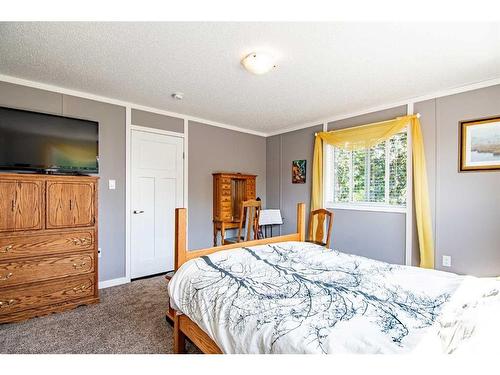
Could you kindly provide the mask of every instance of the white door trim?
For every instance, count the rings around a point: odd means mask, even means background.
[[[184,134],[149,127],[134,125],[131,122],[131,110],[134,108],[128,107],[126,109],[126,188],[125,186],[126,194],[126,248],[126,258],[125,262],[126,266],[126,274],[124,279],[129,283],[131,280],[131,197],[131,132],[134,130],[144,131],[153,133],[179,137],[184,139],[184,153],[183,168],[184,172],[183,191],[183,205],[186,209],[188,205],[187,183],[188,171],[187,145],[188,143],[188,135],[187,131],[188,125],[188,120],[184,118]]]
[[[131,164],[131,111],[132,111],[131,107],[126,107],[126,133],[125,166],[126,164],[125,175],[126,183],[125,190],[126,200],[125,205],[126,209],[125,213],[126,217],[125,228],[125,278],[129,283],[131,279],[131,205],[131,170],[130,172]]]
[[[130,130],[134,130],[151,133],[164,135],[182,138],[184,138],[184,134],[182,133],[181,133],[154,128],[137,125],[131,124],[130,126]]]
[[[189,156],[188,147],[188,135],[189,131],[188,126],[189,121],[186,119],[184,119],[184,174],[184,207],[187,211],[188,209],[188,190],[189,186],[188,181],[189,183],[188,176],[188,154]],[[186,242],[188,245],[188,231],[186,231]]]

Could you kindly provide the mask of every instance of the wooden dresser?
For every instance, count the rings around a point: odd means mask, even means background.
[[[97,255],[97,188],[98,178],[82,176],[56,176],[21,174],[0,174],[0,323],[12,322],[76,307],[80,305],[98,302]]]
[[[217,241],[218,231],[221,231],[221,237],[224,238],[226,229],[233,229],[238,228],[240,218],[242,201],[252,199],[256,199],[256,175],[252,175],[237,173],[213,173],[213,214],[214,246],[217,246]]]

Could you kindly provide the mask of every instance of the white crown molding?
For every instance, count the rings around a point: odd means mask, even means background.
[[[388,109],[400,106],[412,104],[428,100],[493,86],[500,84],[500,78],[491,79],[457,87],[439,91],[424,95],[390,103],[363,109],[358,111],[331,116],[304,123],[291,126],[267,133],[239,127],[193,116],[183,114],[146,106],[134,103],[80,91],[11,76],[0,74],[0,81],[51,91],[63,94],[70,95],[135,109],[191,121],[235,131],[263,137],[268,137],[286,133],[328,123]]]
[[[317,121],[309,122],[305,124],[300,124],[270,132],[266,134],[266,137],[269,137],[282,134],[291,132],[308,128],[316,126],[321,126],[323,127],[323,131],[326,131],[325,128],[324,124],[326,124],[326,122],[319,120],[321,121]]]
[[[322,124],[346,119],[366,114],[384,110],[400,106],[414,105],[416,103],[428,100],[461,93],[498,85],[500,84],[500,78],[496,78],[490,80],[482,81],[462,86],[439,91],[428,94],[399,101],[368,108],[354,112],[336,115],[308,122],[304,124],[300,124],[277,130],[273,132],[267,133],[267,137],[286,133]]]
[[[146,106],[121,100],[98,95],[90,93],[61,87],[54,85],[29,80],[2,74],[0,74],[0,81],[59,93],[83,98],[130,108],[182,119],[189,121],[202,123],[208,125],[262,137],[267,137],[266,133],[243,128],[202,118]]]

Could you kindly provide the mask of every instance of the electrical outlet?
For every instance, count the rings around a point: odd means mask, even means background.
[[[451,256],[443,255],[442,260],[442,266],[445,267],[451,267]]]
[[[99,246],[98,251],[98,258],[101,258],[101,249]]]
[[[116,182],[115,180],[111,180],[110,178],[109,182],[109,186],[108,184],[110,190],[115,190],[116,188]]]

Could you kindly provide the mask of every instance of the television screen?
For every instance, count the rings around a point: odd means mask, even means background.
[[[98,173],[98,122],[8,108],[0,107],[0,168],[4,170],[19,170],[44,171],[66,173]]]

